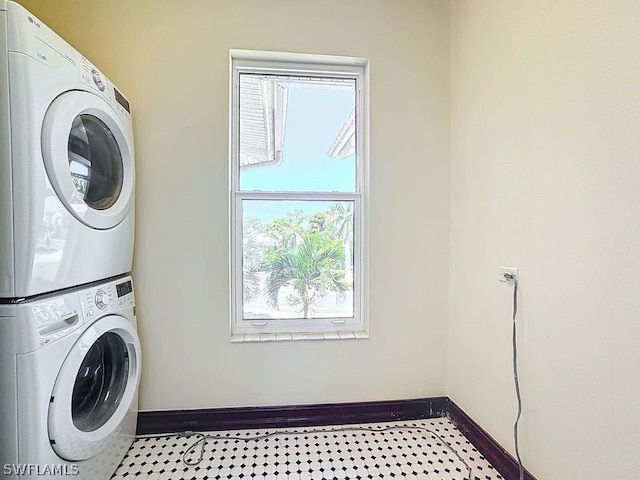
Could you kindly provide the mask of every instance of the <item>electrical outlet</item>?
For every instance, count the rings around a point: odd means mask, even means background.
[[[498,281],[508,283],[512,281],[511,279],[507,277],[507,275],[511,275],[515,280],[518,280],[518,268],[508,267],[499,267],[498,277]]]

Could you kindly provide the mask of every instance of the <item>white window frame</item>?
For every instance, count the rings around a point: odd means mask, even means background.
[[[239,50],[230,50],[230,285],[231,340],[236,342],[328,339],[368,338],[368,233],[369,145],[368,141],[369,125],[368,105],[369,63],[365,58]],[[356,184],[354,193],[322,192],[284,192],[240,191],[239,186],[239,77],[241,73],[347,78],[356,80]],[[354,318],[332,318],[243,320],[242,221],[242,200],[301,200],[354,201],[353,292]]]

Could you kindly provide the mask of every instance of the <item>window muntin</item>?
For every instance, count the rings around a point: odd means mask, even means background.
[[[366,164],[364,153],[364,60],[359,65],[282,63],[232,58],[232,174],[231,178],[232,274],[232,334],[316,332],[362,332],[366,330],[365,318],[364,203]],[[286,242],[282,234],[289,227],[298,229]]]

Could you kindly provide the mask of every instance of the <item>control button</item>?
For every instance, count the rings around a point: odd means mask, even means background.
[[[106,308],[108,305],[108,300],[106,292],[102,290],[98,290],[98,291],[95,296],[95,303],[98,308],[102,310]]]
[[[94,82],[99,89],[100,91],[104,91],[106,87],[105,86],[102,80],[99,72],[96,69],[92,69],[92,74]]]

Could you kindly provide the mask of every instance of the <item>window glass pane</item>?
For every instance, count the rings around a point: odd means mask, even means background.
[[[356,81],[352,79],[320,78],[248,74],[240,74],[239,123],[239,190],[286,191],[354,192],[356,185],[356,122],[355,115]]]
[[[244,200],[242,204],[243,214],[242,262],[243,318],[247,320],[263,319],[353,318],[353,261],[354,201],[306,201]]]

